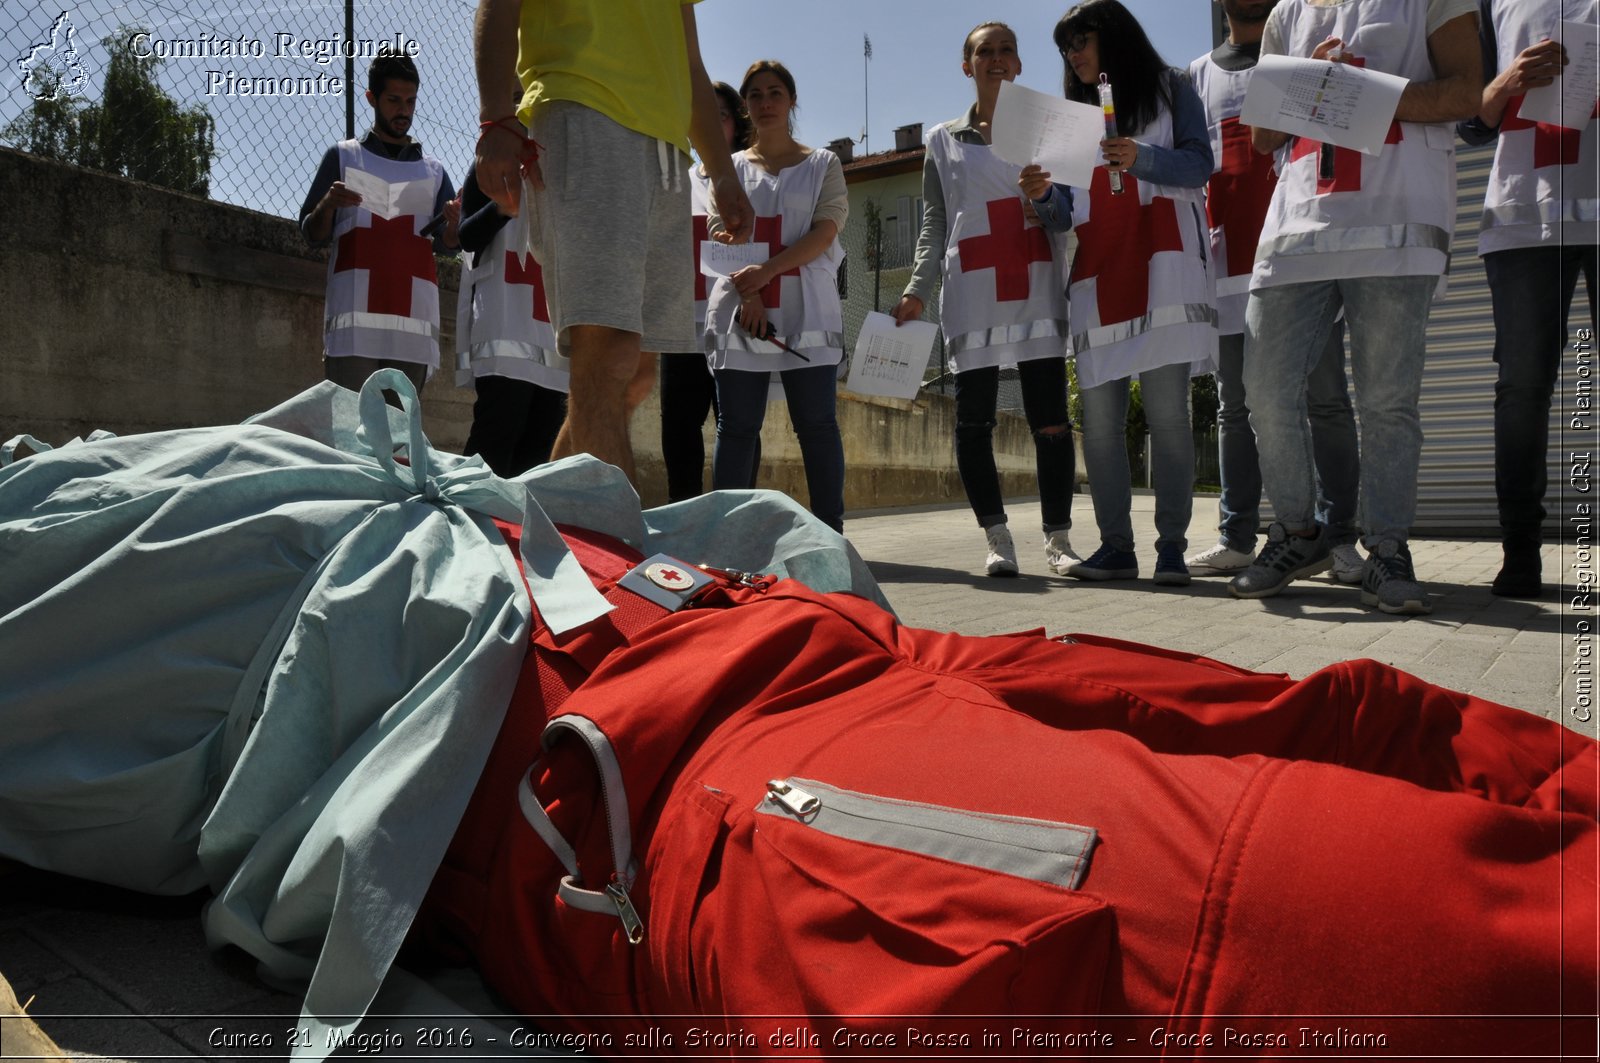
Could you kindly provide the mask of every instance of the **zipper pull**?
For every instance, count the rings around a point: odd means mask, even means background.
[[[614,877],[605,887],[605,892],[613,903],[623,924],[628,942],[633,946],[641,942],[644,935],[644,927],[641,918],[619,878]]]
[[[820,806],[820,800],[808,792],[795,787],[783,780],[770,780],[767,785],[769,796],[796,816],[806,816],[816,811]]]

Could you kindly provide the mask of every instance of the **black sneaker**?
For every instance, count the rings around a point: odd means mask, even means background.
[[[1426,590],[1415,580],[1412,560],[1406,543],[1391,539],[1384,539],[1368,554],[1362,585],[1361,599],[1363,604],[1376,607],[1383,612],[1396,615],[1422,615],[1432,612]]]
[[[1313,537],[1291,535],[1283,524],[1275,522],[1270,526],[1265,544],[1251,565],[1229,582],[1229,590],[1235,597],[1249,599],[1262,598],[1276,595],[1293,579],[1318,573],[1330,566],[1330,550],[1326,528],[1319,524]]]
[[[1104,542],[1090,557],[1069,566],[1065,575],[1082,580],[1103,581],[1121,579],[1132,579],[1138,577],[1138,565],[1136,555],[1130,551],[1119,550]]]
[[[1542,575],[1542,563],[1538,544],[1508,543],[1503,548],[1503,563],[1491,586],[1493,595],[1515,598],[1538,598],[1543,594]]]
[[[1190,572],[1183,556],[1183,548],[1175,543],[1157,545],[1157,559],[1152,579],[1156,585],[1185,586],[1190,584],[1191,580]]]

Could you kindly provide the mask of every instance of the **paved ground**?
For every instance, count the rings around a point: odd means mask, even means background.
[[[1542,603],[1495,599],[1486,588],[1500,561],[1497,545],[1481,541],[1429,540],[1412,544],[1418,572],[1436,595],[1431,617],[1389,618],[1360,606],[1357,591],[1324,577],[1297,584],[1277,598],[1250,603],[1231,599],[1222,580],[1198,580],[1188,588],[1155,588],[1148,580],[1095,585],[1044,575],[1042,547],[1036,547],[1037,505],[1010,507],[1025,574],[1011,581],[979,575],[983,541],[965,508],[853,516],[847,530],[906,623],[983,635],[1044,626],[1050,633],[1091,632],[1201,653],[1241,666],[1302,676],[1336,660],[1369,656],[1434,681],[1533,711],[1594,735],[1594,724],[1581,725],[1568,713],[1577,695],[1569,669],[1577,660],[1571,636],[1585,616],[1564,613],[1553,590]],[[211,955],[205,948],[198,918],[200,898],[150,899],[0,865],[0,970],[47,1033],[68,1052],[115,1057],[282,1058],[299,1000],[259,983],[248,960],[236,952]],[[374,1010],[399,1017],[388,1024],[413,1049],[420,1029],[472,1030],[474,1055],[504,1051],[511,1021],[478,1018],[499,1010],[469,976],[436,978],[433,988],[400,979]],[[1544,555],[1547,581],[1588,563],[1585,555],[1551,546]],[[1199,499],[1190,535],[1197,548],[1212,542],[1214,499]],[[1140,543],[1153,543],[1151,497],[1135,497],[1135,526]],[[1087,499],[1079,499],[1079,548],[1093,548]],[[1154,551],[1145,544],[1140,561],[1148,574]]]

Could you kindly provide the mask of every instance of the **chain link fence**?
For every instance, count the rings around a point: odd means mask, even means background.
[[[358,137],[371,125],[371,110],[364,98],[367,65],[382,44],[412,56],[422,78],[412,132],[458,183],[471,161],[476,134],[477,92],[470,50],[474,0],[431,0],[425,5],[362,1],[351,10],[352,32],[347,32],[347,8],[338,2],[205,9],[145,0],[58,0],[58,4],[8,3],[0,12],[5,47],[5,91],[0,103],[0,139],[10,146],[162,184],[276,216],[295,218],[323,152],[347,133],[348,111]]]

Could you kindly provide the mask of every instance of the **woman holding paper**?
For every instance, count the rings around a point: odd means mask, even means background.
[[[1002,83],[1014,80],[1022,70],[1014,32],[1002,22],[985,22],[966,35],[961,71],[974,82],[976,101],[964,116],[936,127],[929,138],[923,171],[924,213],[911,280],[893,312],[898,323],[920,317],[942,273],[939,314],[955,376],[957,465],[967,497],[986,539],[985,571],[989,576],[1014,576],[1019,571],[1015,547],[1009,531],[992,447],[1000,366],[1017,365],[1026,418],[1033,433],[1047,567],[1060,575],[1078,560],[1068,539],[1075,466],[1072,433],[1067,410],[1065,361],[1067,318],[1064,235],[1046,234],[1016,191],[1019,168],[996,155],[990,147],[991,123]]]
[[[841,165],[834,153],[800,144],[791,134],[797,95],[793,75],[777,60],[759,60],[748,69],[739,91],[755,129],[755,144],[732,157],[756,215],[753,243],[766,246],[769,258],[718,280],[709,297],[706,323],[710,361],[716,379],[718,403],[717,441],[713,461],[713,486],[718,489],[747,487],[751,483],[772,370],[779,371],[805,468],[812,513],[841,532],[844,504],[844,454],[835,412],[837,367],[842,358],[842,313],[835,277],[843,252],[837,238],[848,216],[848,200]],[[713,203],[707,220],[713,236],[722,231]]]
[[[1088,0],[1073,7],[1056,26],[1053,36],[1065,62],[1064,91],[1067,98],[1101,108],[1101,75],[1111,86],[1116,133],[1101,142],[1104,164],[1095,168],[1090,188],[1066,191],[1036,165],[1023,168],[1020,181],[1047,230],[1075,229],[1079,241],[1068,284],[1074,354],[1084,410],[1084,447],[1101,546],[1092,556],[1068,569],[1069,576],[1093,580],[1137,578],[1139,568],[1132,535],[1130,472],[1125,436],[1131,377],[1138,376],[1151,439],[1151,471],[1156,497],[1156,584],[1183,585],[1190,581],[1184,558],[1192,506],[1194,454],[1189,405],[1189,377],[1213,371],[1217,348],[1217,323],[1202,194],[1214,166],[1204,108],[1186,75],[1165,65],[1133,15],[1117,0]]]
[[[667,473],[668,501],[677,502],[700,494],[703,489],[704,449],[702,430],[707,414],[716,409],[715,383],[703,349],[691,352],[662,354],[660,365],[661,448]],[[702,166],[691,167],[689,176],[696,272],[695,333],[703,336],[709,281],[699,272],[701,244],[708,237],[707,206],[710,200],[709,180]],[[732,153],[748,147],[753,130],[737,89],[720,80],[713,84],[724,136]],[[754,476],[745,486],[754,486]]]

